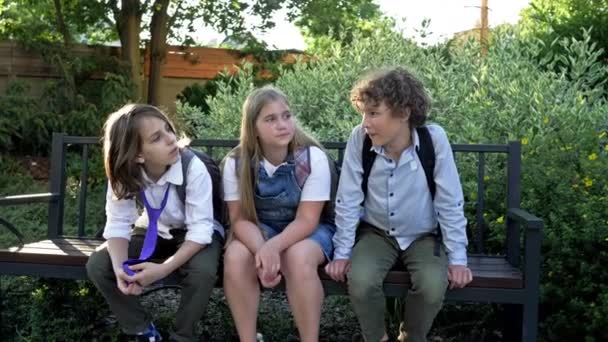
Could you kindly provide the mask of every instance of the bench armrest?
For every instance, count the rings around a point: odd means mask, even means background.
[[[539,218],[528,212],[522,209],[518,208],[509,208],[507,211],[507,217],[515,220],[516,221],[525,225],[527,229],[531,229],[538,230],[542,229],[543,225],[543,221]]]
[[[0,196],[0,206],[24,204],[43,202],[51,202],[55,201],[59,199],[59,194],[47,192],[48,193],[26,194],[22,195],[4,196]]]

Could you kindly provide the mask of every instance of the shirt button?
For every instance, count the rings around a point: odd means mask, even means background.
[[[394,161],[391,159],[389,159],[388,162],[391,163]]]
[[[391,231],[395,231],[397,229],[393,227],[392,229],[391,227]]]
[[[394,212],[392,212],[391,211],[390,216],[394,216]]]
[[[391,178],[393,175],[393,173],[391,173],[390,176]]]
[[[395,196],[393,195],[395,194],[391,192],[389,195],[391,197]]]
[[[337,203],[341,203],[341,200],[339,199],[338,198]]]

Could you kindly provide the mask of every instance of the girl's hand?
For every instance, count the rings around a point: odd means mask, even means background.
[[[132,281],[143,287],[147,286],[167,276],[168,272],[163,264],[149,262],[142,263],[130,266],[130,270],[131,269],[137,273],[131,277]]]
[[[279,272],[281,267],[280,263],[280,259],[279,248],[276,247],[273,240],[269,240],[261,246],[255,256],[255,263],[259,275],[261,271],[262,278],[260,278],[263,284],[266,283],[272,284],[276,282],[278,284],[277,278],[279,278]]]
[[[263,270],[259,267],[257,270],[258,277],[262,286],[266,288],[272,288],[279,284],[282,278],[282,276],[280,272],[273,276],[274,275],[265,275]]]

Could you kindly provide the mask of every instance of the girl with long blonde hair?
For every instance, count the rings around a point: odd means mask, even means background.
[[[287,98],[281,91],[271,86],[266,86],[255,90],[248,96],[243,106],[240,143],[226,158],[223,170],[223,178],[225,197],[229,210],[232,236],[227,246],[224,258],[224,289],[236,326],[241,341],[256,341],[256,323],[260,294],[260,283],[267,288],[272,288],[284,279],[288,297],[302,341],[318,341],[320,314],[324,294],[317,270],[320,265],[331,259],[333,251],[332,238],[335,231],[332,217],[322,210],[330,199],[331,179],[331,169],[328,157],[318,142],[300,128],[290,110]],[[301,185],[302,173],[309,173]]]

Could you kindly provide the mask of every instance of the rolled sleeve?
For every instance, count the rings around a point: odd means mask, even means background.
[[[130,241],[130,235],[131,227],[139,217],[135,199],[117,199],[110,184],[108,183],[106,198],[106,202],[105,209],[107,218],[103,236],[106,240],[112,238],[123,238]]]
[[[464,199],[461,185],[452,150],[445,132],[441,127],[434,125],[429,127],[432,131],[436,154],[436,166],[434,172],[434,177],[436,185],[436,193],[434,201],[434,206],[437,213],[437,218],[442,231],[442,236],[448,255],[449,265],[467,265],[467,247],[468,241],[466,233],[466,227],[467,221],[464,215]]]
[[[360,205],[364,197],[361,186],[363,171],[361,157],[361,152],[363,141],[362,128],[358,126],[353,129],[347,144],[341,171],[335,206],[336,212],[336,216],[335,221],[337,229],[333,238],[334,248],[334,259],[349,259],[355,242],[356,230],[359,223],[361,209]]]
[[[189,166],[189,171],[187,172],[188,182],[187,180],[185,207],[185,218],[184,223],[187,229],[185,239],[200,244],[208,244],[212,242],[215,222],[213,216],[212,185],[211,177],[203,163],[197,158],[193,158]]]

